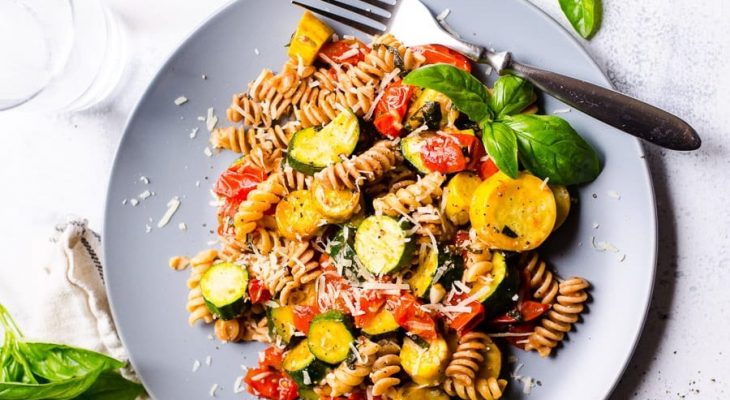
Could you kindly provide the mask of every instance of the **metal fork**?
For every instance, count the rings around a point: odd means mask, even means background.
[[[701,139],[691,126],[678,117],[651,105],[615,91],[580,80],[520,63],[513,59],[510,52],[493,52],[481,46],[453,37],[419,0],[396,0],[395,4],[377,0],[358,0],[371,7],[363,8],[337,0],[319,0],[333,6],[336,10],[330,11],[323,7],[291,0],[295,4],[369,34],[376,35],[390,32],[405,44],[411,46],[433,43],[441,44],[460,52],[475,62],[489,64],[498,74],[513,74],[526,79],[542,90],[574,108],[627,133],[655,144],[672,150],[694,150],[700,147]],[[366,19],[367,24],[343,15],[342,10],[350,11]]]

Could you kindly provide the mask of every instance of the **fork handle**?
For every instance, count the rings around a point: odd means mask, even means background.
[[[700,148],[701,140],[696,131],[686,122],[674,115],[631,97],[597,85],[509,60],[500,73],[508,72],[528,80],[545,92],[573,107],[599,120],[634,136],[672,150],[694,150]]]

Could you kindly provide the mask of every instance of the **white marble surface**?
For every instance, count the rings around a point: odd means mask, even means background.
[[[730,311],[730,213],[727,202],[730,197],[730,110],[730,2],[723,0],[650,0],[634,1],[604,0],[605,15],[602,29],[592,41],[583,43],[620,90],[679,114],[696,127],[704,141],[701,151],[683,154],[664,151],[649,146],[647,150],[659,206],[660,247],[657,284],[645,331],[629,368],[613,399],[723,399],[730,398],[730,333],[725,313]],[[12,279],[15,268],[32,268],[43,263],[42,249],[55,225],[71,214],[87,217],[94,228],[101,229],[105,191],[111,165],[125,119],[159,66],[174,48],[192,29],[226,1],[108,0],[128,29],[131,54],[128,77],[120,94],[89,111],[68,115],[14,111],[0,113],[0,181],[3,187],[0,199],[0,255],[0,279]],[[531,0],[563,23],[557,0]],[[13,308],[12,293],[0,293],[0,301]]]

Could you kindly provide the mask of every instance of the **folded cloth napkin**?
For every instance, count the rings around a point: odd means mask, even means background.
[[[103,281],[100,236],[89,228],[85,220],[73,219],[57,227],[48,247],[49,254],[43,268],[31,265],[20,266],[14,276],[0,278],[0,302],[4,303],[15,317],[22,331],[31,339],[67,344],[100,352],[124,361],[129,360],[114,327]],[[125,377],[136,380],[130,368],[121,372]]]

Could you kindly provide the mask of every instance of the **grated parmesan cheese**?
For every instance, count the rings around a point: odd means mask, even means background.
[[[350,342],[349,345],[350,349],[352,350],[353,354],[356,358],[358,363],[362,364],[363,363],[363,359],[359,351],[355,345],[354,342]]]
[[[205,120],[206,124],[206,126],[209,132],[213,130],[216,126],[218,122],[218,117],[214,115],[214,109],[215,108],[211,107],[207,109],[207,115]]]
[[[210,355],[206,357],[205,362],[207,366],[211,366],[212,361],[212,357]]]
[[[617,200],[620,200],[621,196],[620,195],[617,191],[613,190],[606,191],[608,196]]]
[[[145,184],[146,185],[148,185],[150,182],[149,178],[148,178],[145,176],[140,176],[139,180]]]
[[[182,231],[186,231],[187,229],[187,225],[184,223],[182,222],[178,224],[178,229]]]
[[[213,384],[209,392],[210,397],[215,397],[215,393],[218,389],[218,384]]]
[[[152,194],[149,190],[145,190],[145,191],[139,194],[138,197],[142,200],[144,200],[152,196]]]
[[[168,224],[172,217],[178,209],[181,203],[178,197],[173,197],[167,204],[168,208],[163,216],[160,220],[157,225],[158,228],[161,228]]]
[[[448,8],[446,8],[440,13],[436,16],[436,18],[438,21],[442,21],[446,19],[451,12],[452,11]]]
[[[260,55],[260,52],[258,48],[254,48],[254,51],[255,55],[258,55],[256,56]]]
[[[608,251],[616,253],[620,252],[619,251],[619,249],[611,243],[610,242],[602,241],[596,242],[596,238],[597,237],[593,236],[591,242],[592,246],[595,250],[603,252]]]
[[[197,371],[200,367],[201,366],[200,362],[196,359],[193,363],[192,372],[197,372]]]
[[[233,389],[233,393],[236,394],[242,393],[246,390],[245,389],[243,385],[243,381],[244,377],[242,376],[238,376],[234,382]]]
[[[197,133],[199,129],[197,128],[193,128],[189,134],[190,139],[194,139],[197,135]]]
[[[133,207],[135,207],[139,204],[139,200],[132,198],[134,199],[130,199],[129,202]]]
[[[564,108],[562,109],[557,109],[552,112],[552,114],[562,114],[571,112],[571,108]]]
[[[174,104],[178,106],[180,106],[188,102],[188,99],[184,96],[180,96],[174,100]]]

